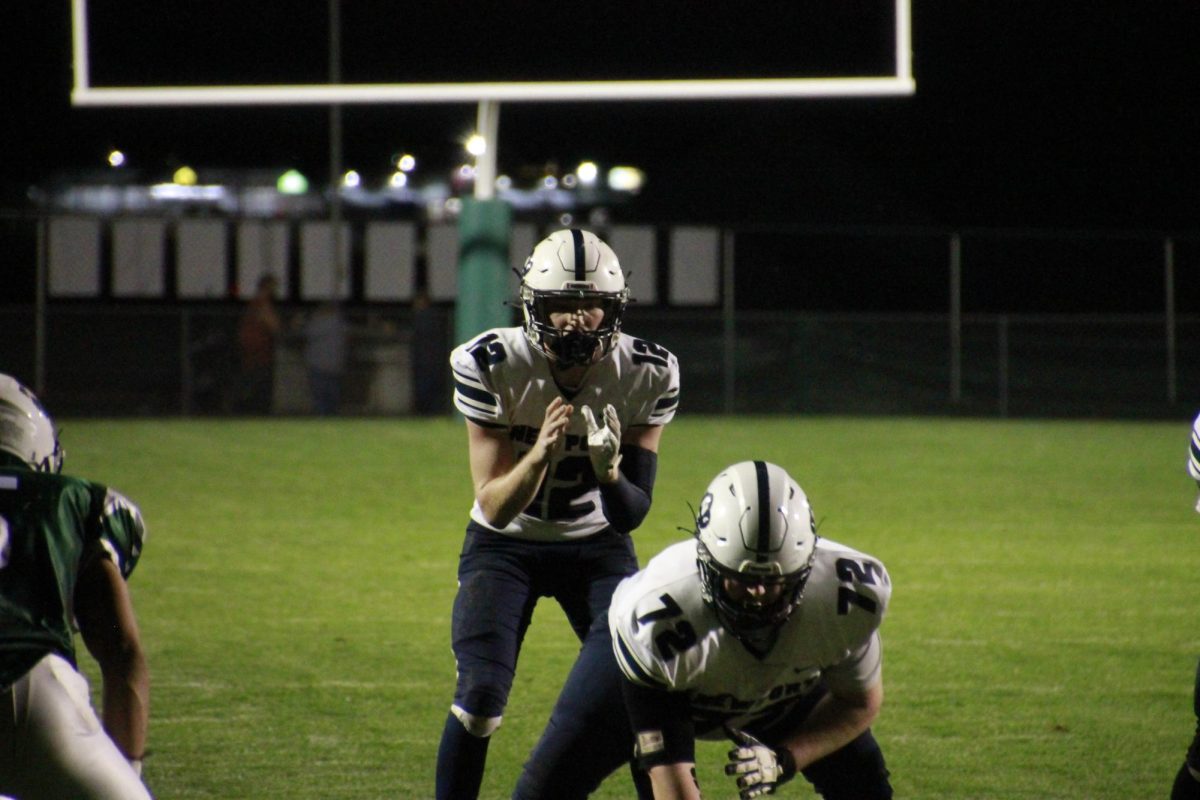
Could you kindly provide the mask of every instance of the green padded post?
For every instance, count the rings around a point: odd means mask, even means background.
[[[504,303],[510,299],[509,278],[511,271],[509,252],[511,213],[509,206],[503,200],[464,198],[459,222],[459,271],[455,323],[456,343],[464,342],[485,330],[514,324],[512,309]]]

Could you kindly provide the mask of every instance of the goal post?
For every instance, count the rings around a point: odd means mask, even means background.
[[[503,102],[602,102],[879,97],[912,95],[917,90],[912,72],[911,0],[893,0],[892,73],[873,76],[708,78],[700,79],[483,81],[391,83],[342,83],[336,70],[327,84],[93,86],[89,56],[88,0],[71,0],[73,79],[71,104],[80,107],[283,106],[398,104],[478,104],[480,121],[490,114],[491,128],[486,134],[486,151],[478,159],[475,197],[464,200],[459,223],[460,256],[455,327],[459,342],[509,319],[499,301],[507,292],[510,209],[492,193],[498,147],[495,119]],[[330,0],[330,42],[339,42],[337,0]]]

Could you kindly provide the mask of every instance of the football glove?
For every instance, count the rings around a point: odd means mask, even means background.
[[[775,788],[793,778],[797,770],[794,758],[788,749],[775,750],[746,732],[727,727],[726,732],[738,746],[728,752],[729,763],[724,767],[726,775],[735,776],[740,798],[744,800],[774,793]]]
[[[616,410],[612,404],[607,404],[603,410],[604,426],[598,425],[590,406],[584,405],[581,409],[587,425],[588,437],[588,453],[595,473],[598,479],[611,481],[616,479],[618,467],[621,457],[619,453],[621,430]]]

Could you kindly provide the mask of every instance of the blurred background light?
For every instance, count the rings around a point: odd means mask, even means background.
[[[189,166],[184,166],[177,168],[173,174],[172,180],[176,184],[184,186],[192,186],[196,185],[198,178],[196,171]]]
[[[309,186],[308,180],[302,173],[295,169],[289,169],[280,175],[276,183],[277,191],[282,194],[291,195],[297,195],[307,193]]]
[[[580,182],[585,185],[593,185],[597,179],[599,171],[597,166],[594,162],[588,161],[581,162],[576,170],[576,174]]]
[[[608,171],[607,180],[609,188],[617,191],[636,192],[643,187],[645,178],[644,173],[638,168],[627,166],[615,166]]]

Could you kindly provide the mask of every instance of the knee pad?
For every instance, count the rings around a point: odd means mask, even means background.
[[[451,712],[471,735],[480,738],[487,738],[499,728],[503,717],[481,717],[471,714],[457,705],[452,705]]]

